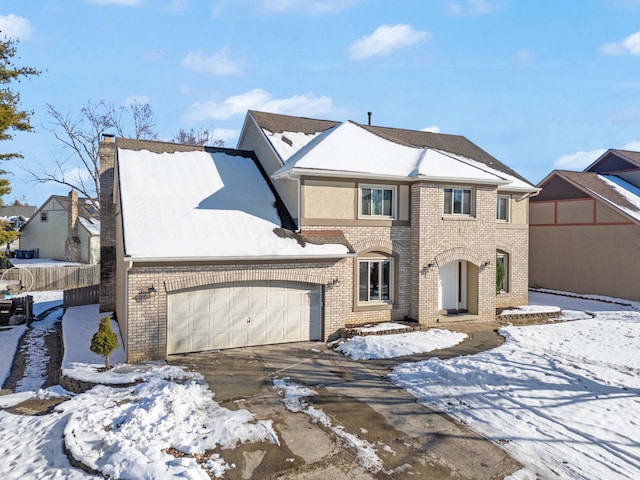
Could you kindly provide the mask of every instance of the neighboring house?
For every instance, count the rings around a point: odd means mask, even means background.
[[[99,213],[90,201],[85,198],[78,198],[77,193],[72,190],[68,196],[51,195],[44,203],[30,218],[22,228],[20,236],[20,250],[33,251],[41,258],[49,258],[57,260],[93,264],[99,263],[100,257],[100,226]]]
[[[236,150],[106,138],[101,144],[102,222],[101,310],[116,312],[129,361],[163,357],[173,353],[305,340],[325,340],[346,325],[412,319],[426,325],[469,319],[494,320],[497,307],[527,304],[528,252],[528,196],[538,190],[512,170],[463,137],[311,119],[249,111]],[[496,262],[503,264],[507,274],[496,295]]]
[[[0,219],[7,221],[11,226],[12,230],[19,232],[24,225],[35,212],[37,208],[35,206],[23,205],[12,205],[10,206],[4,206],[0,207]],[[18,237],[8,245],[4,244],[0,248],[3,252],[8,249],[12,252],[19,248],[19,237]]]
[[[530,200],[530,286],[582,293],[604,295],[640,301],[640,189],[640,152],[610,149],[582,172],[555,170],[539,183],[540,194]]]

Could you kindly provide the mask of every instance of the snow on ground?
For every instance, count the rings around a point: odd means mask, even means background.
[[[462,333],[439,329],[432,329],[425,331],[411,332],[399,334],[356,336],[339,345],[335,350],[355,360],[392,358],[431,351],[451,347],[463,341],[468,336]]]
[[[0,329],[0,387],[3,385],[10,372],[14,356],[20,339],[27,329],[25,325],[16,326]]]
[[[366,325],[355,329],[362,333],[372,333],[384,331],[398,330],[407,329],[407,325],[397,323],[393,322],[383,322],[378,324]]]
[[[133,366],[124,364],[125,356],[123,344],[117,322],[111,319],[111,327],[118,339],[118,347],[110,356],[110,364],[116,367],[107,371],[102,372],[98,371],[105,366],[104,357],[91,352],[90,347],[91,339],[98,329],[100,318],[112,315],[104,312],[100,313],[98,305],[87,305],[89,306],[74,307],[67,309],[63,318],[63,339],[64,345],[74,345],[74,348],[65,348],[62,366],[62,372],[65,376],[88,382],[98,382],[108,384],[127,384],[142,378],[142,372],[148,368],[144,366]]]
[[[119,365],[125,373],[111,375],[127,378],[127,370],[133,370],[141,382],[128,388],[98,386],[83,394],[74,395],[58,386],[45,390],[40,389],[45,354],[34,344],[38,368],[27,368],[23,389],[30,387],[35,390],[0,396],[0,407],[7,408],[27,399],[65,395],[72,398],[58,405],[52,413],[40,416],[16,415],[0,409],[0,478],[9,480],[26,478],[39,479],[65,478],[70,479],[99,478],[72,467],[63,450],[63,445],[86,465],[112,478],[209,479],[207,471],[218,476],[234,466],[224,462],[224,449],[246,442],[268,441],[278,444],[278,438],[270,420],[256,422],[252,413],[244,409],[232,411],[219,406],[212,398],[213,394],[200,375],[186,372],[181,368],[155,364],[138,367]],[[68,354],[66,373],[84,378],[93,371],[93,381],[104,381],[105,375],[96,372],[102,357],[92,358],[88,346],[102,316],[96,306],[68,308],[64,320],[65,328],[74,332],[65,336],[65,350]],[[52,311],[42,319],[32,324],[33,335],[42,337],[61,312],[52,308],[57,301],[61,305],[61,292],[34,294],[34,312]],[[11,340],[27,327],[13,327],[9,335],[0,331],[0,352],[15,352],[17,340]],[[175,457],[172,448],[187,455]],[[92,362],[80,366],[83,360]],[[195,462],[196,453],[201,463]]]
[[[357,459],[359,464],[364,468],[373,473],[379,472],[382,468],[382,461],[378,456],[375,451],[374,445],[367,441],[359,438],[358,436],[345,431],[341,426],[333,426],[330,418],[321,410],[309,405],[305,398],[316,395],[315,390],[300,385],[287,379],[276,378],[273,382],[274,386],[283,397],[282,401],[287,409],[295,413],[301,412],[309,416],[314,423],[319,423],[325,427],[330,429],[350,447],[356,450]]]
[[[512,478],[586,479],[590,478],[623,479],[640,478],[640,356],[637,351],[640,334],[640,312],[615,304],[538,293],[532,296],[535,303],[556,304],[561,303],[577,310],[589,311],[595,318],[539,326],[507,327],[500,330],[508,339],[502,346],[481,354],[442,361],[437,358],[398,366],[391,376],[392,380],[410,392],[421,402],[441,410],[467,424],[482,435],[501,445],[506,451],[526,467]]]
[[[42,267],[57,266],[57,267],[64,266],[72,266],[85,265],[77,262],[71,262],[56,260],[48,258],[39,258],[27,259],[11,258],[10,261],[12,265],[17,266]],[[46,293],[45,291],[40,293]]]
[[[623,479],[640,478],[640,357],[637,344],[640,337],[640,304],[616,299],[583,299],[532,291],[530,298],[532,305],[557,305],[576,314],[581,320],[534,326],[511,326],[501,329],[507,340],[501,347],[481,354],[442,361],[438,359],[401,365],[393,371],[392,379],[423,402],[452,415],[500,445],[526,467],[512,475],[509,480],[541,478],[592,478]],[[121,378],[132,372],[142,381],[128,388],[96,387],[85,394],[73,395],[59,387],[0,396],[0,407],[5,408],[29,397],[44,398],[65,393],[72,398],[62,403],[51,413],[39,416],[22,416],[0,410],[0,478],[7,479],[95,478],[72,466],[63,451],[63,443],[85,463],[107,475],[124,478],[208,478],[205,469],[219,476],[232,466],[224,462],[224,449],[245,441],[268,441],[278,444],[278,438],[269,421],[257,421],[248,410],[227,411],[212,400],[212,393],[199,375],[156,363],[143,366],[119,365]],[[286,408],[302,412],[331,430],[357,452],[359,463],[374,473],[383,469],[374,445],[334,425],[324,412],[309,405],[305,399],[316,392],[285,380],[275,380],[274,387],[281,391]],[[64,321],[77,332],[67,337],[66,351],[77,352],[64,360],[70,375],[94,374],[102,360],[88,357],[87,349],[101,316],[95,308],[69,309]],[[42,323],[31,328],[33,335],[43,337],[59,313],[60,292],[35,295],[34,311],[42,315]],[[24,326],[0,332],[0,352],[9,358],[16,348],[17,340]],[[32,370],[28,368],[22,389],[37,388],[44,358],[36,354]],[[398,352],[393,335],[364,337],[369,342],[382,342],[381,350]],[[188,454],[177,458],[171,455],[172,448]],[[202,464],[195,462],[194,453],[203,453]],[[368,345],[354,352],[368,351]],[[76,370],[71,364],[85,364]]]

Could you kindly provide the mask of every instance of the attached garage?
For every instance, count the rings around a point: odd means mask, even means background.
[[[167,354],[174,354],[210,350],[321,339],[322,325],[321,285],[279,281],[263,281],[221,284],[176,292],[168,296]]]

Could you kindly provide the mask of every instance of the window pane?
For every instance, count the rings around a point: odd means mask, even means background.
[[[390,216],[392,216],[392,190],[390,189],[385,189],[383,192],[383,215]]]
[[[382,264],[382,271],[381,294],[381,299],[385,301],[390,300],[390,262],[385,260]]]
[[[369,262],[369,271],[370,275],[369,278],[370,283],[369,298],[372,301],[376,300],[380,300],[380,273],[379,262]]]
[[[444,192],[444,213],[447,214],[451,214],[452,212],[452,189],[445,189]]]
[[[365,215],[371,215],[371,189],[367,188],[363,188],[362,191],[362,214]]]
[[[471,213],[471,191],[469,190],[464,190],[462,191],[463,195],[463,200],[462,213],[470,215]]]
[[[368,301],[368,278],[369,262],[359,262],[359,301],[364,302]]]
[[[507,200],[509,200],[505,197],[498,197],[497,208],[497,218],[501,220],[507,220]]]
[[[462,213],[462,191],[458,189],[454,189],[456,190],[453,190],[453,212],[454,214],[458,214]]]
[[[372,215],[382,215],[382,189],[372,189]]]

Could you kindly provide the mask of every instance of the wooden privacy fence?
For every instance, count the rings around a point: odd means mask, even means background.
[[[93,285],[91,286],[65,290],[63,293],[63,305],[65,312],[67,308],[71,307],[95,304],[99,304],[99,285]]]
[[[99,265],[59,266],[38,266],[20,265],[20,268],[29,270],[33,277],[33,282],[32,291],[63,290],[85,287],[100,284],[100,269]]]

